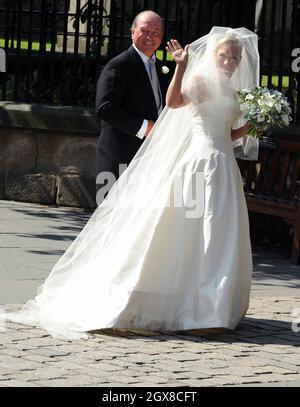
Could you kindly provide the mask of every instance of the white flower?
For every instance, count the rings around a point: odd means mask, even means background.
[[[280,103],[276,103],[275,106],[275,107],[279,114],[280,112],[281,114],[282,107]]]
[[[262,99],[257,102],[261,105],[264,104],[269,107],[272,107],[273,105],[273,97],[268,93],[267,93],[260,98]]]
[[[242,113],[247,113],[250,109],[250,107],[248,103],[246,102],[242,103],[240,106],[240,110],[241,108]]]
[[[281,118],[286,125],[288,126],[289,124],[289,116],[287,114],[283,114],[282,116],[281,114]]]
[[[261,122],[265,121],[265,116],[261,114],[260,113],[257,117],[257,121],[258,123]]]
[[[253,100],[254,98],[255,97],[251,94],[248,94],[245,99],[248,100]]]
[[[167,66],[162,66],[162,73],[164,74],[168,74],[170,70],[169,69]]]

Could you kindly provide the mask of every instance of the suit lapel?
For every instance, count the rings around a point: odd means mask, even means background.
[[[137,82],[143,84],[144,89],[146,96],[145,94],[145,99],[150,101],[151,105],[151,110],[157,114],[157,110],[156,105],[155,98],[153,94],[152,87],[150,82],[149,77],[144,64],[141,58],[136,51],[132,45],[128,50],[131,60],[134,66],[134,68],[135,74],[137,78]]]

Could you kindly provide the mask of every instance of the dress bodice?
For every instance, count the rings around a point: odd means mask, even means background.
[[[231,135],[231,130],[233,126],[239,118],[241,114],[237,100],[233,97],[225,96],[220,96],[222,97],[210,99],[198,104],[190,104],[192,115],[192,138],[191,142],[196,155],[202,152],[209,154],[213,152],[221,152],[232,158],[234,157],[233,146]]]
[[[241,114],[237,100],[233,97],[223,96],[218,98],[210,99],[201,103],[195,104],[191,104],[192,115],[193,119],[193,125],[198,127],[197,128],[199,132],[199,126],[203,128],[204,132],[208,135],[220,136],[224,133],[226,133],[232,128],[233,124],[237,121]]]

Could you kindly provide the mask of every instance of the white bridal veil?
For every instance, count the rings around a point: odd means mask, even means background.
[[[190,141],[192,128],[192,117],[190,105],[177,109],[164,108],[151,134],[145,141],[129,166],[112,188],[104,201],[98,207],[80,234],[56,264],[35,298],[27,302],[19,313],[5,315],[8,319],[27,324],[40,325],[53,335],[74,338],[85,337],[85,332],[95,328],[95,320],[98,328],[112,326],[128,300],[128,295],[135,285],[138,278],[137,267],[145,257],[155,229],[160,207],[169,204],[170,187],[174,180],[180,159],[184,154]],[[219,80],[214,55],[218,41],[229,34],[242,43],[242,60],[230,80],[235,90],[252,87],[259,84],[259,59],[256,34],[244,28],[213,27],[210,33],[192,43],[189,48],[189,61],[184,80],[184,87],[189,98],[194,96],[188,92],[189,84],[200,77],[213,93],[224,92]],[[241,146],[242,155],[248,158],[255,158],[257,144],[246,137]]]

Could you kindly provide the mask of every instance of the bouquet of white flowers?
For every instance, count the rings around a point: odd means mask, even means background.
[[[259,138],[262,132],[273,126],[280,126],[278,127],[288,126],[290,121],[292,120],[291,115],[291,110],[290,105],[286,97],[279,91],[267,88],[256,87],[251,89],[245,89],[238,92],[238,96],[243,117],[247,123],[251,125],[250,129],[248,133],[253,136]]]

